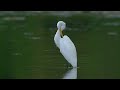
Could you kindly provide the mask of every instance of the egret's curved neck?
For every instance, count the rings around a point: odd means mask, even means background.
[[[61,29],[58,29],[58,31],[60,35],[61,38],[63,38],[63,34]]]

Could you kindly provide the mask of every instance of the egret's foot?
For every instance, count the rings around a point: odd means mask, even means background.
[[[67,67],[70,68],[74,68],[71,66]]]
[[[66,67],[69,68],[73,68],[72,65],[68,64],[66,64]]]

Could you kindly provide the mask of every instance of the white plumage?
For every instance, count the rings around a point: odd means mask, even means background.
[[[58,48],[60,48],[60,38],[61,40],[60,31],[58,29],[57,31],[54,38],[55,43]]]
[[[57,24],[57,27],[58,29],[55,35],[54,40],[56,45],[60,50],[61,53],[64,57],[73,67],[77,67],[77,55],[76,48],[74,44],[67,35],[62,36],[64,35],[62,35],[62,30],[64,30],[66,26],[66,25],[63,21],[59,21]]]
[[[73,43],[68,36],[65,35],[64,37],[60,39],[60,51],[61,53],[64,57],[73,67],[77,67],[77,58],[76,49]]]

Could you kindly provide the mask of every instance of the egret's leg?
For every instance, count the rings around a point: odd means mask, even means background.
[[[71,64],[67,63],[66,64],[65,66],[68,68],[73,68]]]

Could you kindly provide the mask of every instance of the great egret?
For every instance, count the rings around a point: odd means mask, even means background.
[[[61,53],[64,57],[73,67],[77,67],[77,55],[76,48],[74,44],[67,35],[65,35],[63,36],[62,32],[66,27],[66,23],[62,21],[60,21],[57,23],[57,27],[58,29],[55,35],[54,40],[56,45],[60,50]]]

